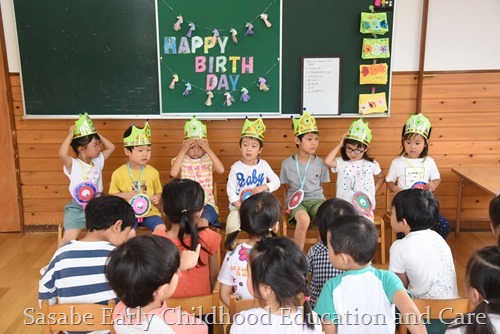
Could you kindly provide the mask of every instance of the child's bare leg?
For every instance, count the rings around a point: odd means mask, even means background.
[[[154,231],[165,231],[166,229],[165,225],[164,224],[160,224],[156,226],[155,225]]]
[[[296,213],[294,217],[294,218],[296,222],[296,226],[294,236],[294,240],[297,244],[302,250],[304,249],[306,236],[308,227],[309,227],[310,222],[310,218],[307,212],[302,210],[297,212]]]
[[[136,236],[136,230],[135,230],[132,228],[129,233],[127,237],[127,239],[130,239]]]
[[[58,244],[58,248],[72,240],[77,239],[82,229],[67,229],[69,230],[64,230],[63,236],[61,240],[60,240]]]

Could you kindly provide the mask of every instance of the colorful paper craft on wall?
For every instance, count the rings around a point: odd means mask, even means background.
[[[361,85],[368,84],[387,84],[388,80],[388,65],[384,63],[380,63],[378,64],[364,64],[359,66],[360,74],[359,80]]]
[[[387,109],[386,95],[385,91],[380,93],[366,94],[359,94],[359,113],[364,115],[368,114],[379,113],[384,113]]]
[[[362,58],[365,59],[390,58],[389,43],[389,38],[382,38],[378,39],[370,38],[364,38],[362,48]]]
[[[388,27],[387,14],[385,13],[361,12],[361,16],[360,31],[363,34],[368,34],[383,35],[389,31]]]

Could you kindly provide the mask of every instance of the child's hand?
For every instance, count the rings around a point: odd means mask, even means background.
[[[347,133],[344,133],[341,138],[339,144],[341,146],[345,145],[344,144],[344,142],[347,136]]]
[[[196,139],[188,139],[183,142],[182,150],[186,152],[192,147],[194,146],[195,140]]]
[[[73,123],[72,127],[71,125],[68,131],[68,137],[73,137],[74,133],[75,126]]]
[[[179,269],[181,272],[193,268],[197,265],[201,247],[201,244],[198,244],[196,249],[195,251],[187,250],[182,251],[180,255],[180,265]]]
[[[252,189],[252,194],[256,194],[261,192],[269,190],[267,189],[269,188],[265,185],[262,185],[258,186]]]
[[[151,202],[156,205],[158,205],[160,203],[160,199],[161,195],[157,194],[154,194],[149,197]]]
[[[433,191],[436,189],[436,185],[435,185],[434,181],[431,181],[427,183],[426,186],[428,190]]]
[[[205,151],[206,151],[210,149],[208,141],[205,139],[198,139],[196,140],[199,146]]]

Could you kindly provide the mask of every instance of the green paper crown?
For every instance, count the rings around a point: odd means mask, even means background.
[[[428,118],[426,117],[421,113],[416,115],[412,115],[407,121],[405,126],[404,135],[408,134],[409,133],[414,133],[419,134],[428,139],[430,134],[431,124]]]
[[[253,122],[248,119],[246,119],[242,129],[241,135],[241,139],[243,137],[249,137],[256,138],[262,141],[264,140],[264,133],[266,129],[266,127],[263,121],[262,117],[260,117],[254,121]]]
[[[370,129],[368,126],[368,122],[364,123],[362,119],[353,122],[348,130],[346,139],[350,139],[355,140],[364,144],[368,146],[370,143],[372,139],[372,134]]]
[[[139,128],[135,126],[135,124],[132,125],[132,129],[131,133],[128,137],[124,138],[124,146],[126,147],[141,146],[146,146],[151,145],[151,129],[148,123],[148,121],[147,120],[143,128]]]
[[[297,136],[307,133],[312,132],[319,132],[317,127],[315,118],[308,113],[309,112],[304,111],[303,115],[298,119],[293,117],[292,122],[293,120],[294,135]]]
[[[75,122],[75,126],[73,135],[73,139],[82,137],[97,133],[97,132],[94,127],[92,120],[90,118],[86,112],[85,114],[81,114],[79,115],[79,119]]]
[[[201,139],[205,139],[207,138],[207,134],[206,125],[202,124],[199,120],[196,119],[196,116],[193,116],[190,120],[186,121],[184,128],[184,140],[191,139],[189,138]]]

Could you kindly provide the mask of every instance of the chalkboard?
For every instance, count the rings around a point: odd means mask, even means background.
[[[159,93],[155,4],[155,0],[42,0],[14,0],[14,5],[21,60],[21,75],[26,115],[73,115],[84,112],[94,115],[144,115],[159,114]]]

